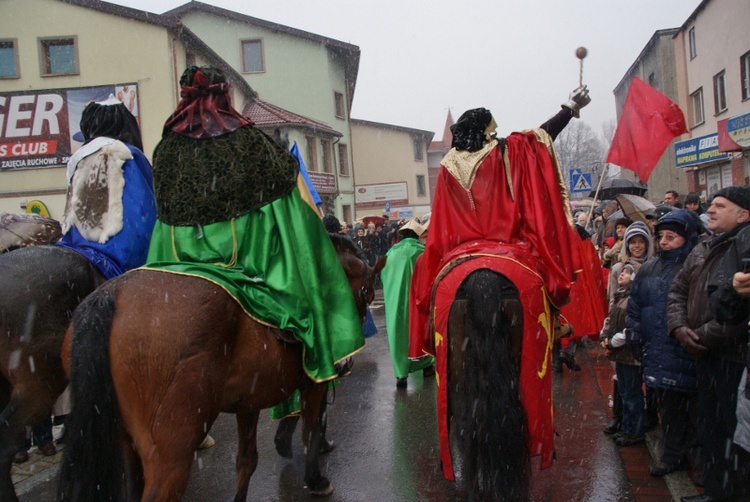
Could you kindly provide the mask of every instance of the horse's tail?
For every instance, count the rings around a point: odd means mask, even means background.
[[[66,418],[65,447],[60,473],[59,487],[57,500],[61,502],[88,501],[112,501],[125,500],[124,464],[118,432],[120,419],[110,367],[109,346],[110,332],[116,307],[115,288],[105,286],[87,297],[73,314],[73,342],[71,347],[70,366],[71,394],[73,405],[72,411]]]
[[[476,458],[462,463],[476,466],[476,473],[464,473],[472,478],[465,481],[474,484],[485,500],[528,500],[530,464],[527,443],[527,430],[526,415],[520,399],[518,354],[514,351],[513,324],[523,322],[523,318],[514,319],[513,314],[501,308],[506,300],[519,300],[517,289],[507,278],[490,270],[480,270],[470,275],[465,285],[467,304],[463,355],[466,391],[454,416],[458,418],[457,429],[469,441],[476,441]]]

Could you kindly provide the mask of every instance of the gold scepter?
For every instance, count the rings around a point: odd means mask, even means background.
[[[582,78],[583,80],[583,61],[587,56],[588,51],[585,47],[581,46],[576,49],[575,54],[579,61],[579,87],[583,86]]]

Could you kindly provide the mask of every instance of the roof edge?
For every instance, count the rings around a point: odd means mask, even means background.
[[[429,136],[431,142],[435,134],[435,132],[413,128],[391,124],[382,123],[360,119],[350,118],[350,122],[354,125],[361,125],[396,130],[424,136]]]

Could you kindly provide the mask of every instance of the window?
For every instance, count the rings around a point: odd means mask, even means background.
[[[338,144],[339,162],[339,174],[343,176],[349,176],[348,150],[347,145],[343,144]]]
[[[413,140],[414,154],[414,159],[415,161],[419,161],[423,160],[422,143],[420,139],[418,138],[414,138]]]
[[[696,44],[696,40],[695,29],[694,27],[689,30],[689,45],[690,59],[694,59],[697,55]]]
[[[18,66],[18,62],[17,43],[16,39],[6,39],[4,40],[0,40],[0,78],[16,78],[20,77]]]
[[[333,169],[331,142],[327,140],[321,140],[322,153],[323,159],[323,172],[328,173],[332,173]]]
[[[417,186],[417,195],[420,196],[424,196],[426,195],[426,191],[425,176],[423,175],[418,175],[416,176]]]
[[[750,51],[743,55],[740,59],[741,67],[741,77],[742,99],[743,101],[749,99],[750,99]]]
[[[703,98],[703,94],[702,87],[695,92],[691,96],[691,101],[693,122],[692,127],[702,124],[704,121]]]
[[[79,74],[76,41],[76,37],[58,37],[56,38],[49,38],[39,39],[39,43],[41,66],[41,72],[43,76],[64,75]]]
[[[252,40],[244,40],[241,42],[243,63],[243,73],[249,73],[261,72],[265,71],[264,65],[262,41],[258,39]]]
[[[727,106],[725,76],[725,72],[723,69],[721,72],[713,77],[713,87],[714,95],[715,113],[717,115],[727,110]]]
[[[351,205],[345,205],[347,204],[343,205],[342,206],[343,219],[342,221],[346,222],[350,225],[353,220],[352,217],[352,210]]]
[[[338,92],[334,92],[335,106],[335,116],[339,118],[345,118],[346,115],[345,110],[344,94]]]
[[[305,138],[306,142],[307,158],[306,157],[307,164],[306,166],[309,171],[313,171],[317,170],[317,160],[316,139],[315,137],[307,136]]]

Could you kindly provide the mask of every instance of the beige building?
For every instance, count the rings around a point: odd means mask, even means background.
[[[280,126],[292,142],[296,141],[314,184],[323,201],[324,211],[341,217],[353,213],[355,176],[352,170],[352,140],[350,135],[349,114],[353,99],[359,65],[360,50],[357,46],[199,2],[192,1],[163,14],[176,17],[236,70],[254,90],[261,101],[277,108],[276,112],[289,113],[306,123],[298,127]]]
[[[750,29],[750,3],[746,0],[704,0],[684,23],[675,38],[675,44],[680,108],[685,111],[690,135],[676,146],[676,160],[678,168],[686,170],[688,190],[697,192],[709,198],[718,190],[727,186],[748,184],[750,174]]]
[[[66,187],[65,168],[68,157],[81,145],[72,138],[77,131],[81,112],[87,101],[104,99],[112,92],[130,107],[140,122],[145,152],[149,158],[161,135],[162,127],[179,100],[179,78],[188,63],[211,64],[224,70],[233,86],[233,101],[240,104],[252,98],[253,92],[248,83],[188,29],[169,18],[95,0],[3,0],[0,21],[0,212],[22,212],[27,208],[49,213],[53,218],[60,218],[64,207]]]
[[[676,28],[656,31],[614,90],[616,104],[619,118],[633,77],[637,77],[641,80],[667,96],[674,102],[678,102],[678,81],[676,73],[675,48],[674,37],[680,30]],[[678,170],[675,165],[674,144],[682,138],[677,138],[671,142],[655,167],[647,183],[648,189],[646,197],[655,201],[661,201],[666,191],[674,190],[683,195],[687,190],[687,174],[682,170]],[[639,178],[633,171],[622,169],[621,177],[629,179]]]
[[[356,178],[355,220],[367,215],[380,215],[387,213],[392,220],[422,216],[430,211],[429,173],[428,166],[427,149],[435,133],[431,132],[388,124],[352,119],[351,124],[353,143],[355,147],[353,153]]]

